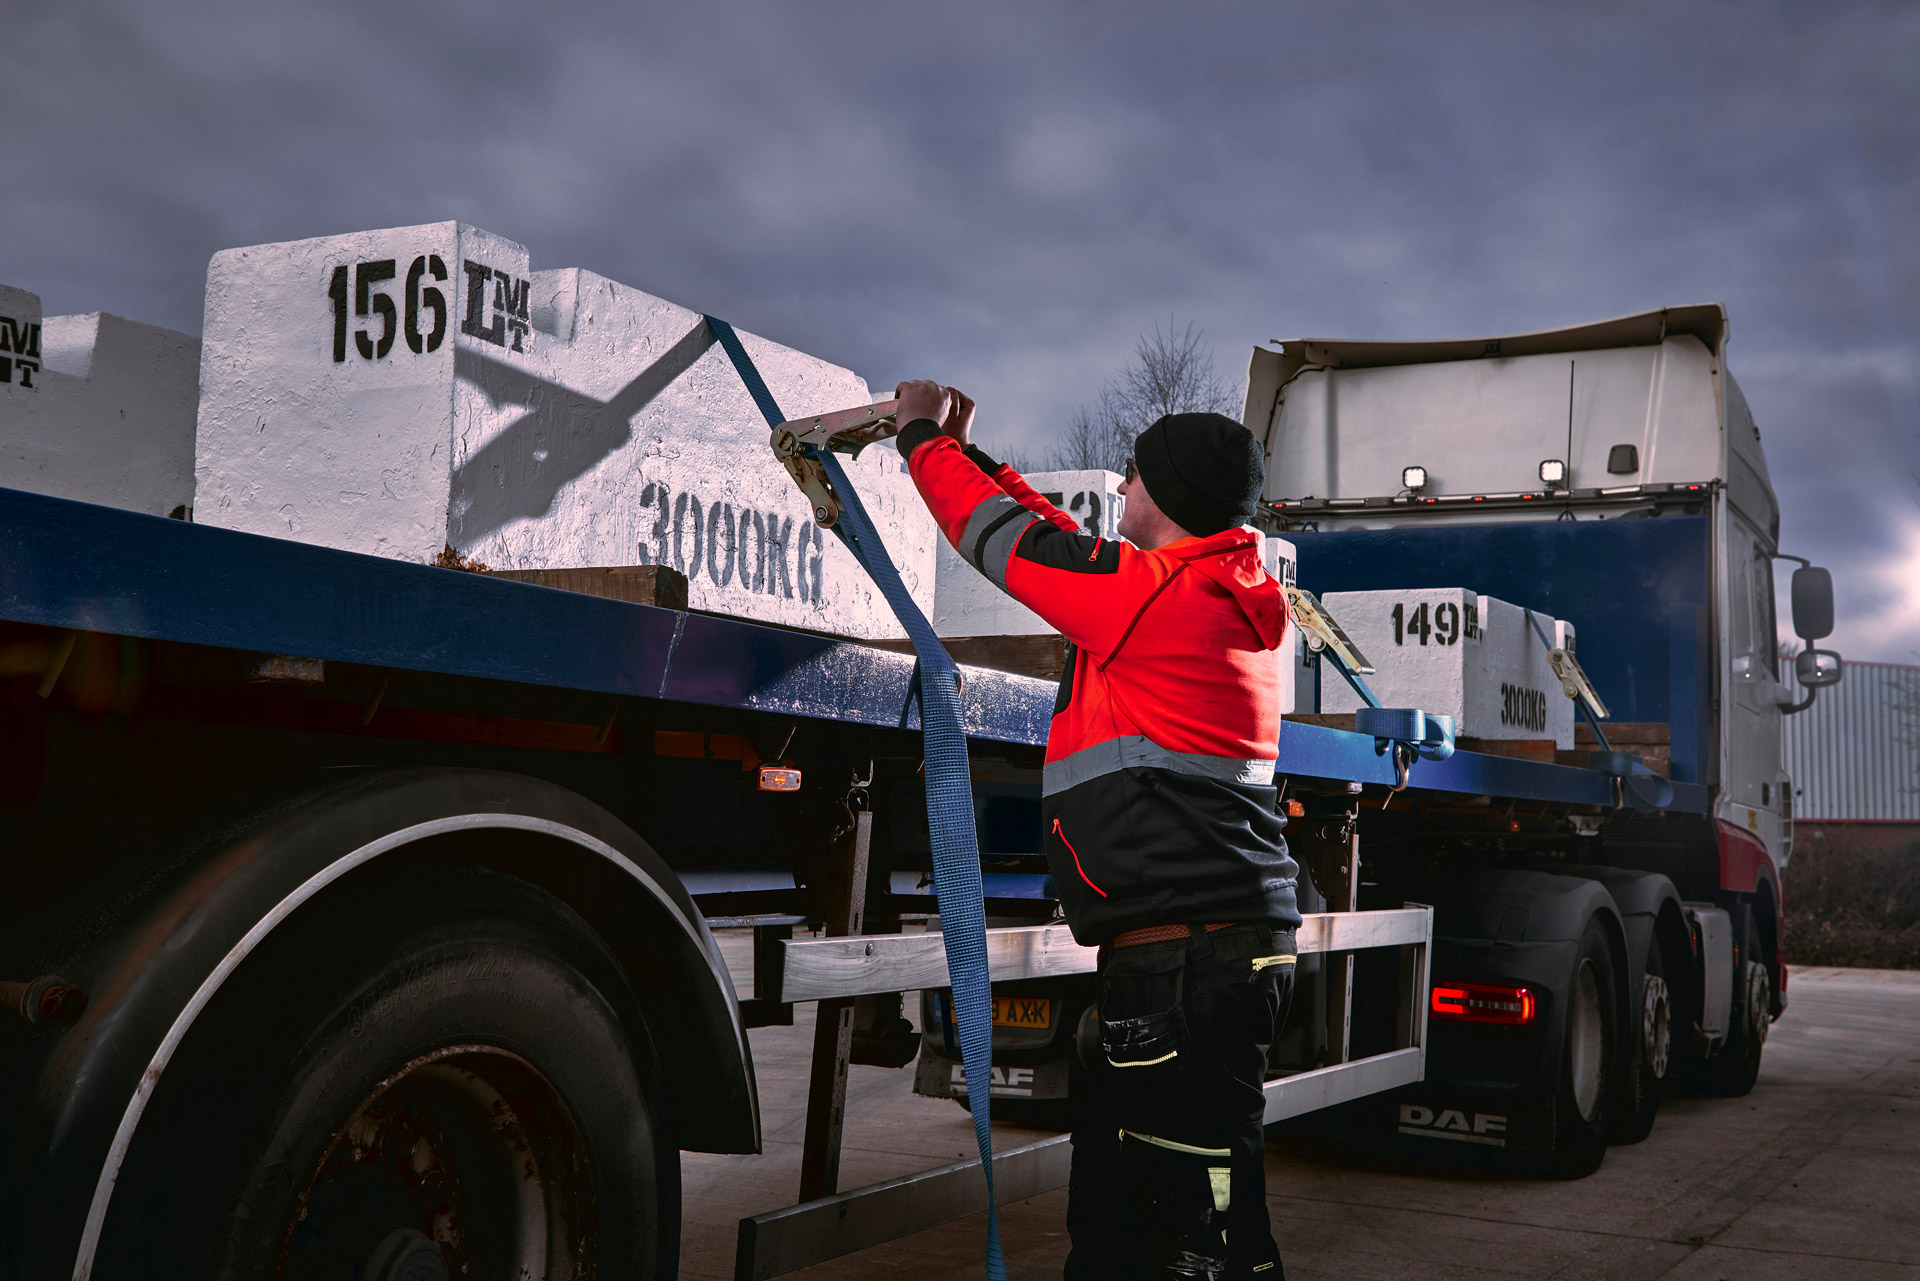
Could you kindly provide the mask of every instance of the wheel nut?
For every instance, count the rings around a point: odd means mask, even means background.
[[[40,1029],[69,1024],[78,1020],[87,1009],[88,999],[82,990],[53,975],[45,975],[25,983],[0,982],[0,1008],[16,1013],[33,1027]]]

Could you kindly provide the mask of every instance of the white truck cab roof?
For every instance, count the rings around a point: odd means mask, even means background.
[[[1243,421],[1265,445],[1268,461],[1267,502],[1285,524],[1330,520],[1344,527],[1376,527],[1423,519],[1546,520],[1569,506],[1640,507],[1700,500],[1719,487],[1770,537],[1777,531],[1777,509],[1751,413],[1723,363],[1728,327],[1724,306],[1711,303],[1664,308],[1578,326],[1501,336],[1419,341],[1291,340],[1252,352]],[[1549,461],[1563,465],[1563,479],[1549,486],[1541,472]],[[1405,484],[1408,468],[1424,469],[1424,485]]]

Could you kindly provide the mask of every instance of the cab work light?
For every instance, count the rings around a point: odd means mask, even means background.
[[[1551,489],[1564,488],[1567,478],[1567,465],[1564,460],[1548,459],[1539,464],[1538,474],[1541,481]]]
[[[799,770],[790,768],[766,766],[759,769],[758,784],[758,791],[791,792],[800,790],[802,776]]]
[[[1428,483],[1428,476],[1426,468],[1419,466],[1409,466],[1403,469],[1402,478],[1403,488],[1416,493],[1422,491]]]
[[[1431,988],[1430,1012],[1433,1017],[1475,1023],[1515,1026],[1532,1024],[1538,1012],[1538,1001],[1531,989],[1521,985],[1436,981]]]

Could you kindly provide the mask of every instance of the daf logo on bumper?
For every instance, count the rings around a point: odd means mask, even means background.
[[[990,1093],[994,1096],[1031,1097],[1033,1093],[1034,1069],[1027,1067],[1003,1067],[996,1065],[990,1069]],[[956,1063],[952,1065],[950,1080],[957,1093],[963,1095],[967,1092],[962,1064]]]
[[[1398,1129],[1400,1133],[1500,1147],[1504,1147],[1508,1118],[1503,1115],[1471,1113],[1446,1108],[1436,1113],[1433,1109],[1413,1104],[1400,1104]]]

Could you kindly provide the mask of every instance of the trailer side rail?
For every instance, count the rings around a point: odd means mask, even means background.
[[[981,1162],[974,1158],[741,1219],[734,1270],[737,1281],[762,1281],[987,1209]],[[1396,1046],[1389,1051],[1279,1078],[1265,1084],[1267,1124],[1422,1080],[1424,1072],[1433,909],[1413,904],[1401,909],[1307,915],[1296,935],[1296,954],[1323,954],[1391,947],[1401,949]],[[946,985],[944,950],[938,933],[782,941],[776,998],[788,1001],[844,999],[877,992]],[[1065,925],[997,929],[988,931],[989,965],[995,982],[1093,972],[1097,951],[1076,945]],[[1066,1184],[1071,1160],[1070,1135],[1061,1135],[994,1155],[994,1185],[997,1205],[1020,1201]]]

